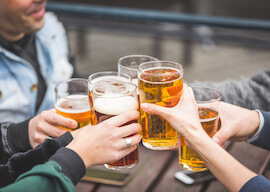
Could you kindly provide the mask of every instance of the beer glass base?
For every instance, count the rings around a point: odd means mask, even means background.
[[[138,164],[138,161],[132,164],[121,166],[116,166],[108,164],[104,164],[104,165],[107,169],[114,170],[120,170],[133,168],[134,166]]]
[[[147,148],[153,150],[168,150],[172,149],[176,147],[177,143],[176,143],[172,145],[168,145],[170,146],[166,145],[154,146],[146,142],[142,141],[142,144]]]
[[[201,171],[205,171],[209,169],[205,166],[206,167],[203,167],[199,166],[201,167],[195,167],[187,165],[188,164],[179,163],[181,167],[182,167],[186,170],[193,171],[199,171],[197,172]]]

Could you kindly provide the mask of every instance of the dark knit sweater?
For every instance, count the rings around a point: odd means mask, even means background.
[[[12,183],[16,180],[18,176],[25,172],[29,171],[31,169],[36,165],[45,163],[46,162],[55,154],[58,149],[65,146],[73,139],[70,133],[68,132],[66,133],[60,137],[55,139],[47,139],[41,144],[34,149],[28,151],[24,153],[18,153],[14,155],[10,158],[6,164],[0,164],[0,188],[7,185]]]

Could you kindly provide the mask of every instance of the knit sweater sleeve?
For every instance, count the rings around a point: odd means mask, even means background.
[[[229,80],[217,83],[209,82],[196,82],[190,85],[194,86],[198,86],[196,85],[211,87],[216,89],[220,91],[222,95],[222,100],[226,102],[246,108],[251,109],[259,109],[267,111],[270,111],[270,69],[262,70],[250,78],[238,80]]]
[[[71,134],[68,132],[66,133],[60,137],[55,139],[47,139],[41,144],[34,149],[28,151],[24,153],[19,153],[14,155],[10,158],[6,164],[1,164],[0,167],[0,187],[6,186],[7,185],[13,182],[17,179],[17,177],[23,173],[28,171],[36,165],[41,164],[49,160],[50,157],[55,154],[56,151],[60,148],[65,146],[73,139]]]
[[[26,192],[24,191],[31,192],[46,192],[50,191],[57,192],[75,192],[75,188],[73,184],[69,178],[64,175],[61,171],[61,168],[56,162],[52,161],[47,162],[47,163],[35,166],[32,170],[28,171],[17,178],[16,182],[12,183],[12,184],[0,189],[0,192]]]

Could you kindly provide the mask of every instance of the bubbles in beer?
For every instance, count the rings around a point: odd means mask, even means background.
[[[142,80],[147,82],[148,83],[156,84],[155,83],[161,84],[162,82],[167,83],[178,80],[178,79],[182,78],[182,75],[180,71],[176,69],[168,67],[156,67],[154,68],[150,68],[146,70],[143,71],[139,78]]]
[[[63,98],[61,98],[56,102],[55,106],[57,113],[65,117],[73,119],[77,121],[78,125],[78,127],[76,129],[80,128],[91,123],[90,119],[91,119],[90,109],[90,105],[89,100],[87,95],[70,95]],[[62,128],[70,131],[74,130],[75,129],[70,130],[64,127],[59,126]]]
[[[194,171],[202,171],[208,168],[206,166],[205,164],[193,150],[186,146],[183,136],[182,138],[182,135],[180,140],[181,145],[179,149],[179,164],[186,169]],[[219,115],[218,111],[214,110],[214,109],[203,106],[202,108],[201,105],[198,109],[200,121],[203,128],[206,133],[211,137],[216,133],[218,126]]]
[[[119,115],[126,112],[136,110],[139,108],[135,85],[129,83],[125,83],[117,81],[111,81],[107,84],[100,84],[92,89],[92,93],[93,101],[93,107],[98,123],[99,123],[116,115]],[[138,148],[132,152],[118,161],[112,162],[105,164],[105,167],[116,170],[121,169],[130,168],[134,166],[138,163]],[[123,126],[128,124],[138,122],[134,120],[123,125]]]
[[[139,84],[140,102],[153,103],[165,107],[174,107],[179,101],[182,93],[182,89],[183,85],[181,71],[175,68],[165,67],[155,67],[153,68],[149,68],[145,70],[140,74],[139,79]],[[155,115],[149,114],[141,110],[141,121],[143,136],[143,144],[148,148],[156,150],[164,150],[172,148],[177,144],[178,138],[178,134],[169,123],[159,116]]]

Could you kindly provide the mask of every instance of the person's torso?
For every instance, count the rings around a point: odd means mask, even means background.
[[[52,14],[48,14],[47,12],[44,27],[36,33],[36,44],[37,54],[41,72],[47,85],[47,89],[42,102],[38,110],[35,109],[37,97],[37,84],[38,80],[35,71],[29,62],[6,50],[0,46],[0,121],[3,122],[10,121],[16,123],[32,117],[40,112],[54,107],[54,89],[55,85],[66,79],[70,78],[73,72],[73,68],[68,61],[68,51],[66,37],[63,27]]]

